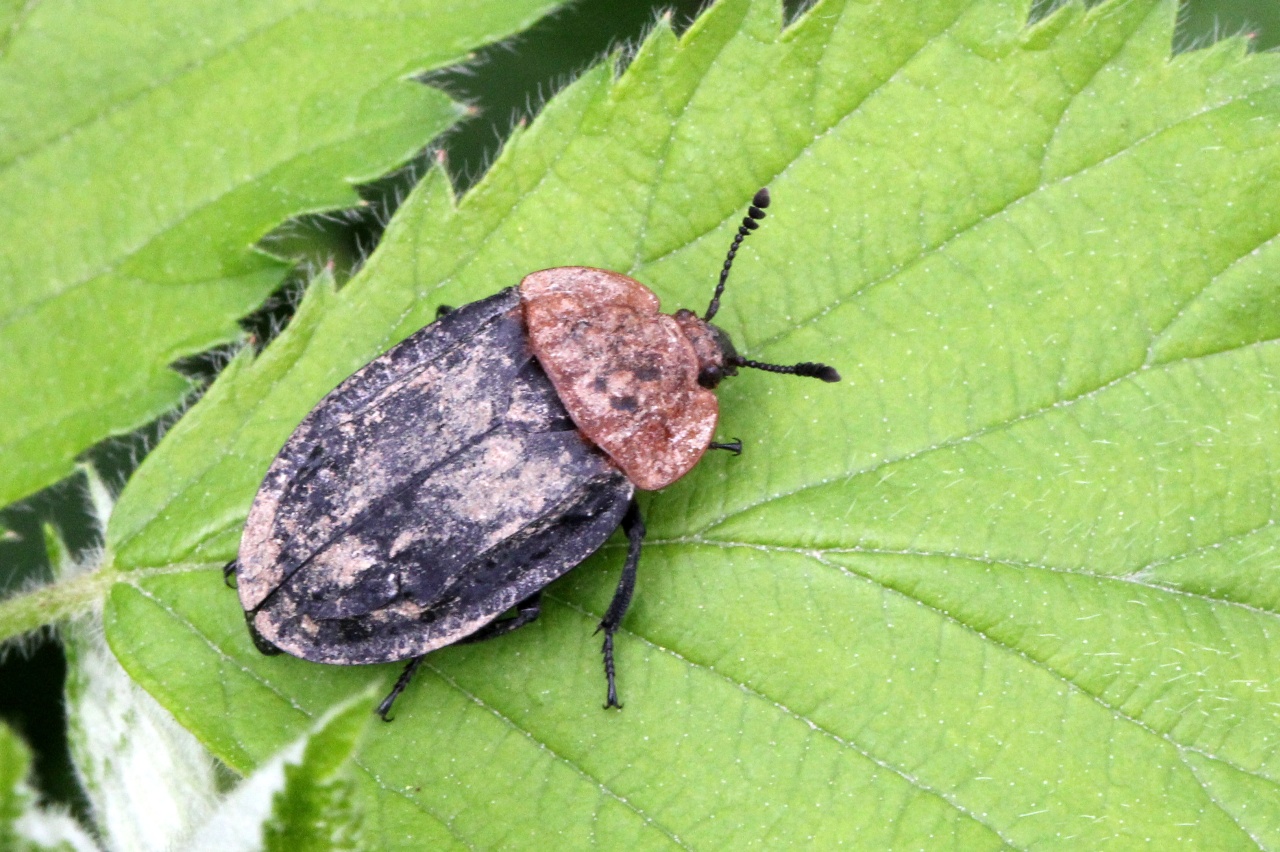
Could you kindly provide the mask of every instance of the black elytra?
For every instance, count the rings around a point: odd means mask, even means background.
[[[645,529],[632,481],[616,461],[583,433],[539,359],[551,356],[532,350],[520,288],[512,287],[479,301],[438,312],[438,319],[356,372],[327,395],[303,420],[273,461],[249,514],[237,558],[223,572],[235,580],[253,644],[264,654],[281,653],[330,664],[409,663],[377,710],[384,720],[429,652],[448,645],[479,641],[511,632],[539,617],[542,590],[600,548],[621,527],[629,545],[617,589],[599,624],[607,689],[605,707],[619,708],[613,643],[633,597]],[[838,382],[838,372],[823,364],[772,365],[739,357],[723,331],[712,326],[737,249],[765,216],[769,192],[757,192],[728,253],[704,320],[657,315],[659,321],[701,324],[679,348],[631,369],[629,381],[664,368],[666,386],[702,393],[741,366]],[[723,449],[740,455],[742,443],[707,440],[698,450]],[[580,279],[585,268],[564,268]]]

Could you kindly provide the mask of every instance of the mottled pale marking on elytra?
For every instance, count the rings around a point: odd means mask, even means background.
[[[618,273],[584,267],[566,267],[536,272],[522,279],[520,289],[533,352],[548,374],[571,417],[586,436],[608,453],[639,489],[657,490],[679,479],[697,463],[712,441],[719,413],[715,394],[697,384],[700,357],[675,318],[659,313],[659,300],[645,285]]]
[[[431,358],[419,358],[433,341],[410,338],[408,353],[398,347],[360,370],[337,387],[306,418],[273,463],[247,521],[239,555],[246,581],[239,583],[242,606],[254,610],[294,570],[377,501],[490,429],[500,416],[511,389],[505,383],[529,357],[526,351],[499,343],[508,333],[490,323],[478,325],[469,340],[447,340]],[[300,481],[296,473],[311,461],[316,446],[322,448],[323,475]],[[510,295],[512,322],[519,322],[518,300]],[[365,388],[370,374],[384,379],[377,387]]]
[[[419,539],[421,534],[420,530],[415,527],[407,527],[398,534],[392,542],[390,547],[389,554],[395,556]]]
[[[315,558],[315,566],[324,568],[333,586],[354,588],[367,581],[369,572],[379,567],[381,554],[377,545],[358,536],[348,536],[337,540],[322,553]]]
[[[304,421],[275,460],[250,514],[238,561],[242,600],[260,634],[287,653],[322,662],[352,664],[406,659],[451,643],[481,627],[567,571],[600,546],[619,525],[634,488],[601,451],[580,435],[529,349],[519,294],[513,289],[462,308],[416,334],[342,383]]]

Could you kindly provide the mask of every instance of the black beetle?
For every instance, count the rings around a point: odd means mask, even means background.
[[[726,257],[712,301],[703,319],[686,310],[664,316],[649,288],[616,272],[569,266],[532,273],[516,287],[450,311],[356,372],[323,398],[295,430],[271,465],[248,516],[237,559],[224,572],[235,577],[251,635],[258,649],[336,665],[411,661],[377,710],[384,719],[427,653],[442,646],[497,637],[537,618],[541,590],[596,551],[621,524],[630,544],[620,581],[601,623],[608,707],[618,707],[612,641],[632,598],[644,527],[633,492],[661,488],[688,472],[709,447],[740,452],[741,444],[712,442],[719,410],[712,389],[741,366],[838,382],[836,370],[821,364],[769,365],[739,357],[725,333],[711,324],[740,243],[764,216],[770,194],[758,191]]]

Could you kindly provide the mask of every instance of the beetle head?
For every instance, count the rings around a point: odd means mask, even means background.
[[[673,315],[683,334],[692,344],[698,360],[698,384],[707,389],[715,389],[724,377],[736,375],[741,359],[726,332],[699,317],[691,310],[681,309]]]
[[[808,362],[791,365],[775,365],[746,359],[738,355],[727,334],[709,322],[718,311],[729,273],[737,252],[746,236],[758,228],[771,199],[767,188],[762,188],[755,195],[729,249],[712,299],[704,316],[700,320],[691,311],[681,310],[675,316],[685,334],[693,344],[699,360],[698,384],[710,389],[715,388],[723,377],[736,375],[738,367],[748,367],[776,373],[818,378],[826,382],[837,382],[841,378],[835,369],[825,364]]]

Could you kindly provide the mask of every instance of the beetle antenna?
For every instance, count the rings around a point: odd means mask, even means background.
[[[755,195],[732,243],[721,271],[716,289],[703,320],[710,321],[718,311],[720,299],[723,293],[729,273],[739,247],[747,235],[759,227],[759,221],[765,217],[765,209],[770,205],[770,195],[767,187],[759,190]]]
[[[776,373],[818,378],[825,382],[831,383],[840,381],[841,377],[833,367],[824,364],[812,362],[804,362],[793,365],[777,365],[758,362],[747,359],[738,358],[735,365]]]

